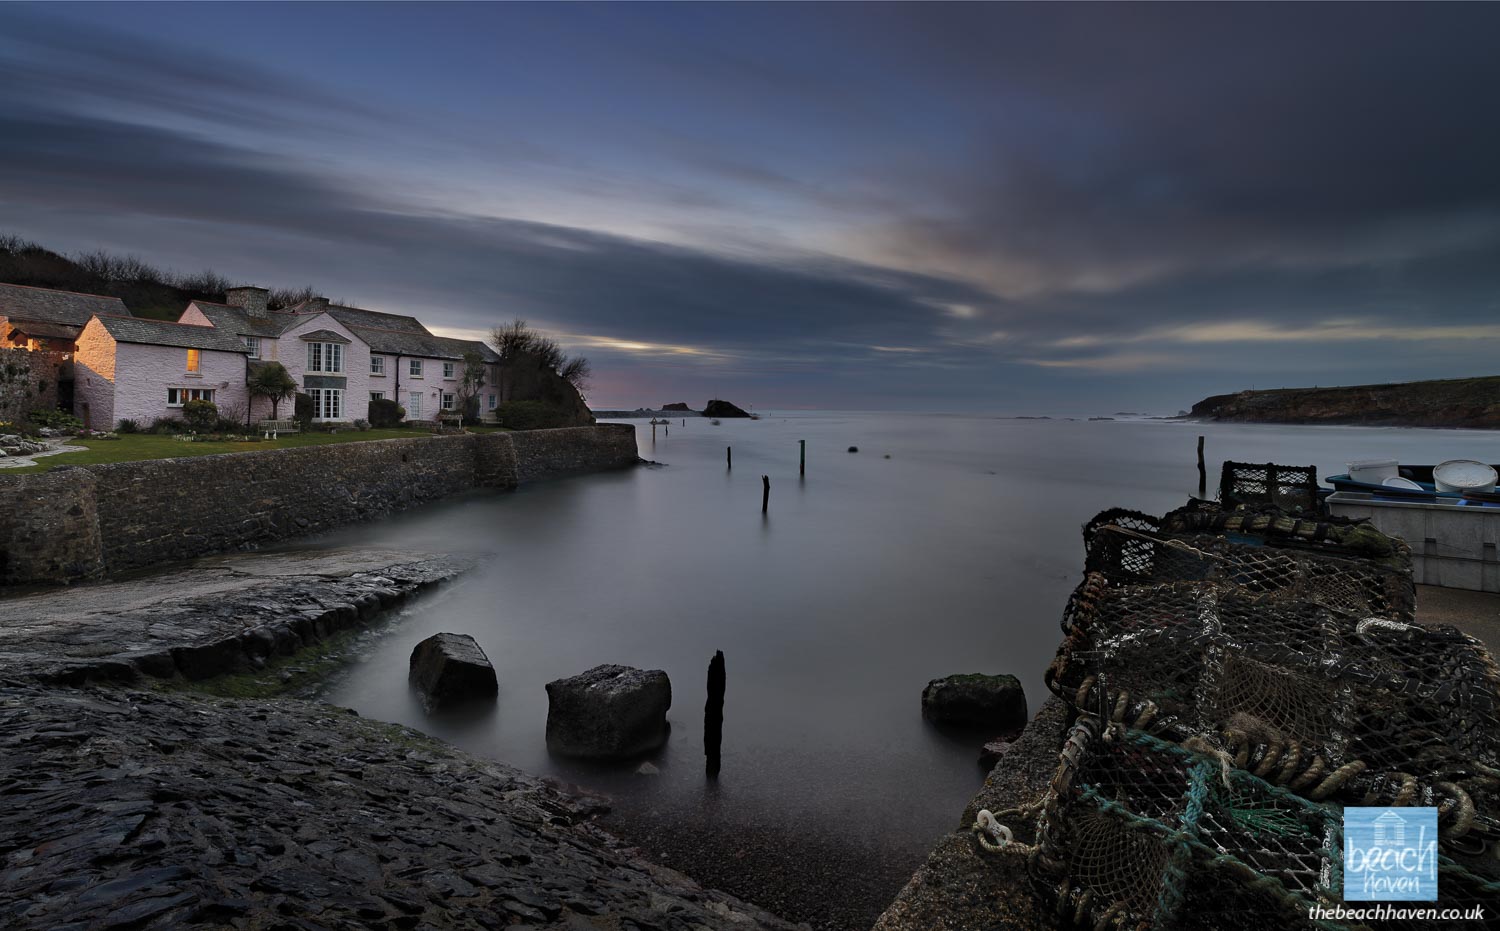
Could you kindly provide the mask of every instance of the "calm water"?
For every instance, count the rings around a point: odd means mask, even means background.
[[[1211,483],[1223,458],[1318,465],[1320,476],[1342,471],[1347,459],[1390,457],[1418,463],[1461,457],[1500,462],[1500,437],[1488,432],[1016,420],[934,415],[794,413],[750,421],[679,421],[652,441],[650,425],[636,421],[641,455],[667,465],[530,486],[508,495],[464,498],[329,537],[324,542],[484,552],[483,567],[414,606],[324,696],[368,716],[412,725],[474,752],[611,793],[627,816],[676,826],[658,853],[687,871],[723,875],[692,860],[695,849],[736,857],[765,884],[806,868],[780,854],[810,843],[849,854],[851,874],[863,864],[862,886],[830,867],[848,896],[889,897],[956,817],[981,780],[975,737],[942,734],[922,722],[919,695],[928,679],[954,672],[1012,672],[1024,681],[1033,710],[1046,697],[1041,676],[1058,643],[1060,611],[1081,570],[1080,525],[1101,509],[1119,505],[1156,513],[1181,505],[1196,484],[1195,437],[1206,434]],[[672,735],[651,776],[551,759],[545,749],[546,682],[607,662],[666,669],[673,681]],[[494,663],[501,683],[498,705],[484,712],[428,717],[408,690],[405,673],[412,646],[438,630],[474,634]],[[703,781],[701,721],[706,665],[716,648],[725,651],[728,669],[723,772],[716,787]],[[743,849],[724,850],[692,832],[744,838]],[[851,911],[821,916],[801,913],[829,926],[857,926]],[[760,515],[760,475],[773,480],[769,517]],[[808,440],[807,478],[797,479],[798,439]],[[734,469],[725,470],[725,445],[734,446]],[[871,917],[884,901],[863,905]]]

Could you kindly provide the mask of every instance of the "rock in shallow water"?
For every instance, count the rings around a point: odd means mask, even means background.
[[[667,674],[660,670],[645,670],[619,665],[600,665],[578,676],[553,681],[546,685],[549,701],[546,735],[549,750],[564,755],[602,759],[616,759],[636,755],[659,747],[666,741],[669,730],[665,716],[671,704],[671,686]]]
[[[1024,726],[1028,717],[1024,691],[1018,679],[1012,675],[967,674],[949,676],[931,681],[922,693],[923,716],[938,723],[991,727],[998,730],[1018,729]]]
[[[494,698],[498,692],[497,678],[492,665],[473,637],[461,634],[439,633],[419,643],[411,655],[409,679],[423,694],[428,709],[433,710],[458,701],[480,698]]]

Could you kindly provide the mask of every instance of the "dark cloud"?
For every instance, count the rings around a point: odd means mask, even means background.
[[[694,8],[690,41],[642,28],[595,44],[615,57],[608,73],[575,80],[599,92],[674,101],[683,110],[641,116],[642,164],[576,146],[552,150],[491,126],[385,108],[380,93],[345,95],[318,81],[316,62],[282,59],[275,67],[6,9],[0,18],[0,227],[70,248],[105,246],[275,284],[309,283],[376,307],[409,309],[450,328],[481,329],[518,314],[547,324],[595,357],[606,390],[653,391],[653,397],[603,397],[630,403],[676,399],[671,384],[728,393],[738,384],[763,403],[1010,405],[1073,397],[1136,398],[1128,406],[1237,388],[1258,372],[1308,382],[1473,373],[1500,343],[1500,125],[1487,116],[1500,68],[1489,46],[1500,20],[1497,7],[1057,5]],[[452,157],[493,160],[492,174],[546,162],[546,193],[662,207],[675,243],[466,207],[396,182],[367,159],[339,159],[340,145],[354,156],[386,151],[440,179]],[[841,223],[822,255],[792,226]],[[571,8],[568,21],[633,13]],[[1388,335],[1373,340],[1349,329],[1354,319]]]

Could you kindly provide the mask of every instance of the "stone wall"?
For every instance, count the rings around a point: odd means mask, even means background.
[[[638,461],[633,426],[600,425],[547,431],[430,436],[173,459],[65,467],[38,474],[0,476],[0,495],[8,504],[0,513],[0,585],[77,581],[235,549],[246,549],[375,517],[476,488],[510,489],[519,483],[626,466]]]
[[[63,353],[50,351],[31,351],[13,348],[0,348],[0,422],[22,422],[32,410],[51,410],[56,408],[58,401],[57,390],[60,370],[66,357]]]

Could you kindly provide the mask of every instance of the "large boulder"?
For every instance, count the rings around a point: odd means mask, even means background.
[[[709,401],[703,411],[703,416],[713,418],[749,418],[749,413],[729,402],[717,399]]]
[[[409,681],[420,690],[428,710],[435,710],[451,703],[473,699],[494,698],[498,692],[497,678],[492,665],[473,637],[461,634],[439,633],[419,643],[413,651],[410,660]]]
[[[998,731],[1017,730],[1023,727],[1028,719],[1025,693],[1018,679],[1012,675],[967,674],[949,676],[931,681],[922,692],[923,716],[937,723],[991,728]]]
[[[578,676],[553,681],[546,685],[549,701],[546,737],[549,750],[563,755],[602,759],[615,759],[633,756],[659,747],[666,741],[669,729],[665,717],[671,703],[671,686],[667,674],[660,670],[645,670],[619,665],[600,665]]]

